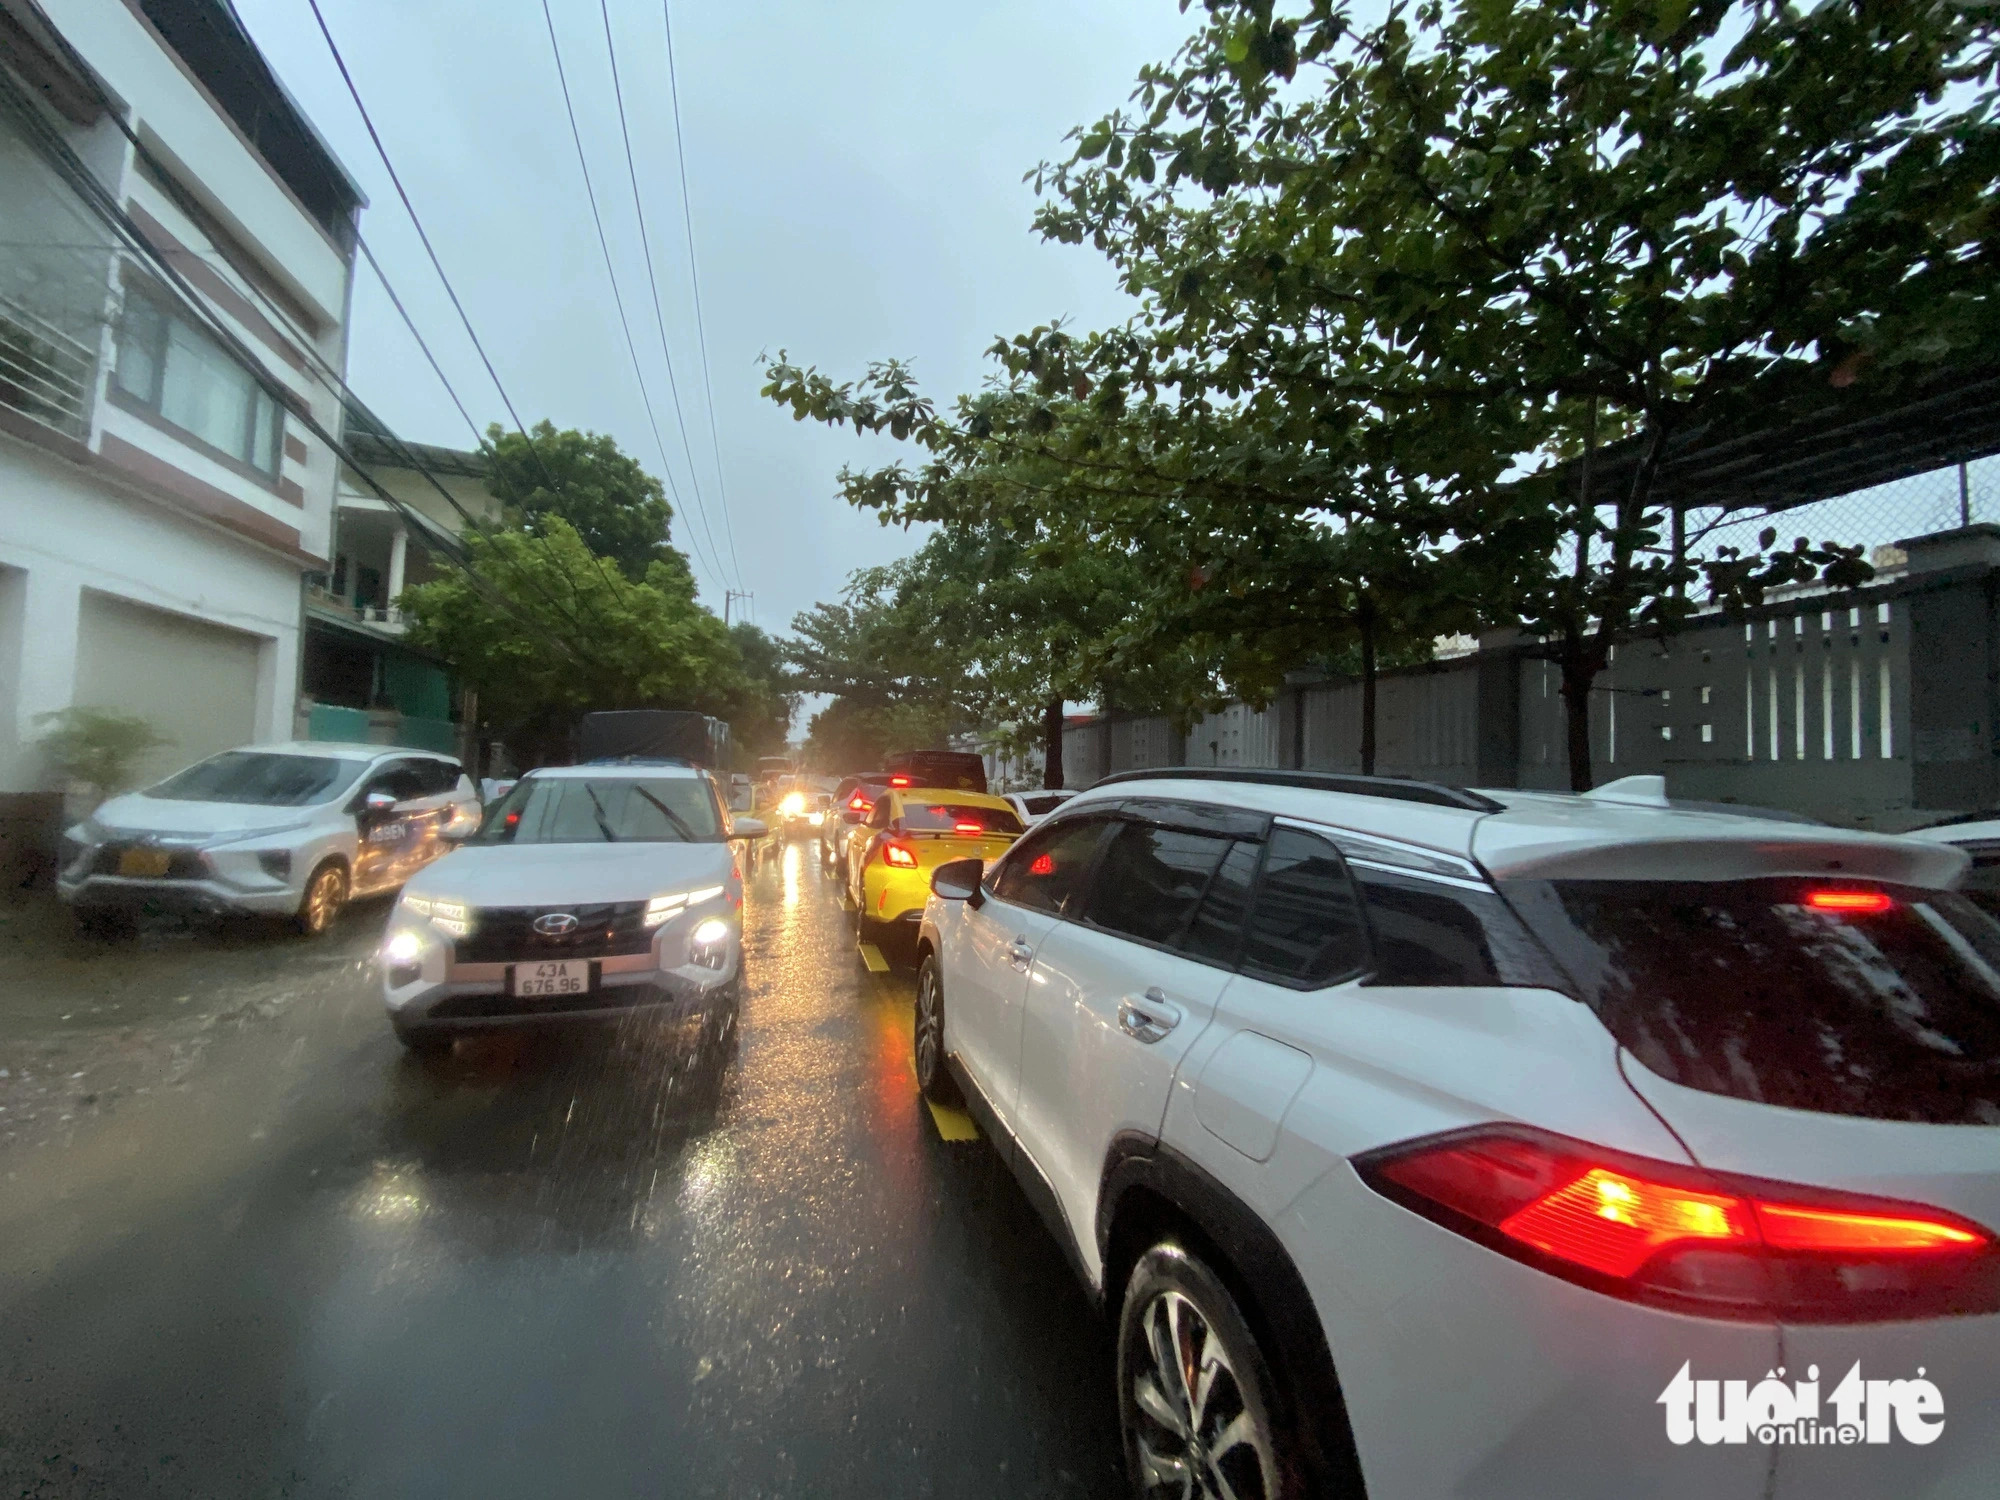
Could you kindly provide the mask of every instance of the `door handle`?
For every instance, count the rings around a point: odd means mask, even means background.
[[[1008,958],[1010,965],[1020,971],[1025,972],[1033,961],[1035,948],[1023,938],[1017,936],[1008,949]]]
[[[1182,1020],[1182,1011],[1167,1000],[1162,990],[1155,987],[1147,990],[1143,997],[1127,997],[1119,1004],[1118,1024],[1126,1034],[1145,1044],[1157,1043],[1169,1034]]]

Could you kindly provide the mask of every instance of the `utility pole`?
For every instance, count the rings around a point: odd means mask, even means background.
[[[1959,522],[1961,527],[1968,527],[1971,523],[1971,513],[1968,464],[1962,461],[1958,466],[1959,508]]]
[[[729,627],[731,616],[731,606],[736,599],[742,599],[747,602],[754,599],[753,591],[731,590],[725,590],[725,627]]]

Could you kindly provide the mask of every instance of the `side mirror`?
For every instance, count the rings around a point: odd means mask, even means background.
[[[729,836],[731,840],[756,840],[767,836],[768,830],[766,823],[757,818],[738,816],[732,819],[732,826]]]
[[[364,798],[364,810],[377,812],[392,810],[397,804],[397,800],[392,794],[382,791],[370,791]]]
[[[933,893],[944,900],[963,900],[976,907],[982,904],[984,899],[981,887],[984,861],[978,858],[965,858],[944,863],[934,868],[930,883]]]
[[[858,824],[864,820],[865,814],[857,810],[849,808],[842,810],[840,815],[843,822],[851,825]]]

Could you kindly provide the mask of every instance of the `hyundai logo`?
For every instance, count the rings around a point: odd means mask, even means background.
[[[535,919],[532,925],[534,930],[540,934],[553,937],[566,935],[575,931],[579,925],[579,920],[575,915],[565,912],[553,912],[541,916]]]

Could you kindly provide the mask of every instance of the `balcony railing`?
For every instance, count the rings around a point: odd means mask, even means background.
[[[407,623],[403,612],[393,606],[371,605],[357,605],[332,593],[322,586],[309,584],[306,591],[308,603],[318,609],[363,623],[380,626],[393,633],[401,633]]]
[[[0,295],[0,405],[81,441],[87,438],[98,351],[12,299]]]

